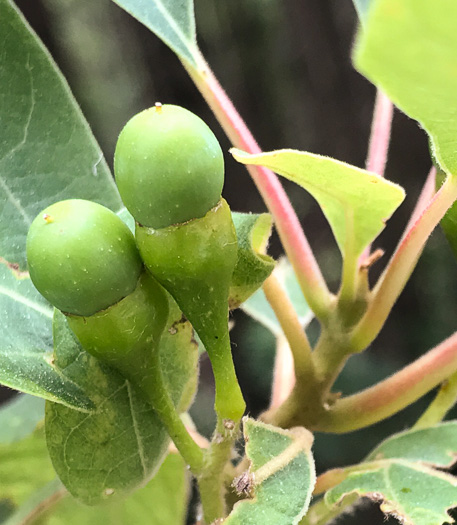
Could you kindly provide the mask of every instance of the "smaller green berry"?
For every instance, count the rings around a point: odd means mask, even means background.
[[[143,266],[133,235],[128,228],[115,213],[101,205],[90,201],[75,199],[55,203],[41,212],[32,223],[27,238],[27,258],[31,280],[40,293],[54,306],[63,312],[83,316],[90,316],[113,305],[134,291],[137,285]]]
[[[125,205],[136,220],[141,225],[158,229],[204,217],[209,210],[216,206],[220,199],[224,181],[224,163],[222,150],[212,131],[198,116],[179,106],[159,104],[134,116],[124,127],[117,142],[114,161],[114,169],[118,188]]]

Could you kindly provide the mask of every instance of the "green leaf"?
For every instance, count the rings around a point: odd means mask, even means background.
[[[186,516],[187,504],[189,493],[189,476],[182,459],[179,455],[170,454],[160,468],[156,476],[147,485],[123,501],[96,507],[86,507],[82,506],[69,496],[63,500],[42,517],[43,525],[97,525],[104,524],[108,525],[133,523],[137,525],[184,525]]]
[[[303,327],[306,327],[312,319],[313,315],[304,297],[292,267],[286,258],[284,257],[279,260],[274,271],[275,276],[283,286],[294,308]],[[282,329],[273,310],[268,302],[262,289],[260,289],[241,305],[241,308],[244,312],[270,330],[276,336],[282,335]]]
[[[35,289],[29,278],[22,278],[22,274],[16,269],[0,264],[0,316],[2,324],[2,337],[0,343],[0,383],[18,390],[83,410],[87,410],[93,407],[92,402],[75,383],[63,375],[53,362],[52,353],[52,332],[51,327],[52,309]]]
[[[236,229],[238,244],[238,260],[232,276],[232,280],[229,295],[229,301],[230,309],[235,309],[257,290],[274,269],[275,263],[271,257],[265,254],[272,227],[272,216],[266,213],[262,214],[249,214],[232,212],[233,221]]]
[[[55,478],[55,473],[50,462],[46,446],[43,427],[41,426],[31,435],[23,440],[8,444],[0,444],[0,500],[5,500],[10,502],[13,508],[17,508],[20,505],[36,490],[40,487],[48,483]]]
[[[25,240],[29,225],[37,213],[52,202],[66,198],[83,198],[95,200],[115,209],[121,208],[121,201],[102,154],[70,92],[68,86],[46,50],[10,0],[0,0],[0,122],[3,138],[0,142],[0,287],[0,316],[3,326],[0,354],[0,382],[12,388],[87,410],[90,402],[73,383],[64,377],[52,365],[51,309],[35,290],[26,273]]]
[[[457,174],[457,80],[455,72],[457,65],[457,34],[454,23],[457,19],[457,3],[453,0],[376,0],[370,12],[365,30],[360,32],[354,59],[357,69],[387,94],[396,105],[408,115],[418,121],[431,137],[435,156],[446,173]]]
[[[368,497],[381,504],[381,510],[386,514],[395,517],[404,525],[440,525],[446,522],[453,522],[446,511],[457,505],[457,479],[450,475],[419,464],[400,460],[387,460],[374,463],[375,467],[362,469],[364,465],[360,465],[361,470],[352,473],[341,483],[326,493],[325,500],[328,506],[336,506],[349,494],[355,494]]]
[[[373,0],[353,0],[358,16],[362,24],[366,23],[367,18],[369,10],[373,3]]]
[[[167,45],[174,51],[181,60],[196,68],[199,60],[199,53],[196,40],[196,33],[193,0],[112,0],[153,32]]]
[[[298,184],[309,192],[318,202],[332,229],[339,247],[344,257],[354,258],[359,256],[367,245],[371,243],[383,229],[386,221],[403,201],[405,194],[402,188],[372,173],[330,158],[309,153],[292,150],[281,150],[255,155],[251,155],[237,149],[230,150],[236,160],[244,164],[264,166]]]
[[[10,444],[26,437],[34,431],[39,423],[44,419],[44,400],[40,398],[28,395],[19,395],[2,406],[0,410],[0,444]]]
[[[410,430],[396,434],[388,438],[384,441],[372,451],[365,461],[378,461],[378,460],[399,458],[411,461],[419,462],[442,468],[448,468],[454,464],[457,451],[457,421],[449,421],[429,428],[414,430]]]
[[[262,523],[264,525],[296,525],[307,511],[315,482],[314,462],[311,454],[312,434],[300,427],[290,430],[283,430],[245,417],[244,422],[244,434],[246,442],[246,454],[251,463],[250,469],[234,482],[235,488],[250,494],[251,498],[240,501],[234,507],[228,518],[223,522],[227,525],[242,525]]]
[[[56,363],[66,375],[82,386],[94,401],[98,411],[85,414],[55,403],[46,403],[46,433],[49,452],[55,469],[65,486],[74,497],[87,504],[92,505],[124,497],[147,482],[155,474],[166,454],[169,443],[169,437],[155,413],[139,392],[117,372],[107,367],[82,350],[69,328],[63,315],[56,310],[55,323]],[[189,323],[181,317],[181,312],[172,303],[168,331],[164,334],[160,349],[163,372],[174,402],[183,410],[187,408],[194,394],[197,377],[197,349],[192,337],[192,329]]]

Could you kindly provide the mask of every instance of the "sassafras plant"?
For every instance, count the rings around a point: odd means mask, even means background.
[[[114,0],[117,4],[154,32],[174,51],[214,113],[233,146],[225,161],[245,164],[269,211],[260,215],[235,213],[221,195],[224,179],[224,154],[212,130],[194,113],[165,101],[135,115],[119,133],[112,176],[90,131],[56,65],[11,0],[0,0],[0,181],[1,208],[0,267],[0,383],[27,394],[0,409],[0,520],[6,524],[105,523],[204,524],[325,525],[364,496],[378,502],[383,513],[409,525],[439,525],[453,521],[448,511],[457,506],[457,480],[449,471],[457,451],[457,422],[443,420],[457,400],[457,334],[386,379],[346,398],[335,391],[335,382],[349,358],[366,350],[378,335],[409,278],[433,229],[441,222],[453,248],[456,244],[457,154],[457,5],[454,0],[355,0],[360,22],[353,58],[356,69],[378,88],[366,169],[311,153],[287,149],[262,152],[198,48],[192,1]],[[381,254],[370,247],[406,196],[403,189],[384,177],[394,105],[419,123],[430,138],[431,168],[416,206],[394,252],[375,284],[369,278],[370,268]],[[232,360],[228,312],[239,307],[269,327],[279,341],[270,408],[255,419],[248,414]],[[381,442],[362,462],[316,474],[312,452],[313,432],[339,434],[359,430],[399,412],[438,386],[436,397],[412,427]],[[314,197],[328,221],[343,259],[338,292],[330,291],[278,175],[294,182]],[[215,429],[209,441],[200,435],[188,413],[198,385],[198,336],[210,360],[215,380]],[[276,263],[266,252],[273,223],[287,258]],[[306,328],[313,315],[321,326],[317,343],[309,341]],[[22,464],[33,461],[33,472],[22,478]],[[189,507],[190,480],[199,492]]]

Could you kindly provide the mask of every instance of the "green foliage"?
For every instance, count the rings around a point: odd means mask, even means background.
[[[315,481],[314,463],[310,451],[313,439],[308,431],[299,428],[287,431],[247,418],[244,421],[244,432],[246,443],[246,454],[251,463],[250,469],[241,477],[234,481],[234,485],[251,498],[238,502],[224,523],[228,525],[255,525],[259,523],[275,525],[296,525],[307,511]]]
[[[457,174],[457,102],[455,95],[457,91],[457,78],[454,72],[457,53],[457,33],[454,28],[457,17],[457,4],[452,0],[442,0],[438,3],[430,0],[374,0],[365,30],[361,31],[355,50],[355,66],[372,82],[383,89],[396,105],[408,115],[417,120],[431,136],[434,155],[444,171],[453,175]]]
[[[234,212],[232,216],[236,231],[238,246],[238,259],[231,279],[231,283],[229,293],[229,303],[230,309],[236,308],[255,292],[262,284],[274,269],[275,262],[271,257],[265,254],[272,227],[272,217],[268,214],[248,214]]]
[[[405,195],[402,188],[378,176],[358,168],[333,159],[309,153],[291,150],[283,150],[255,155],[251,155],[235,149],[231,151],[236,160],[246,165],[260,165],[266,167],[303,187],[317,200],[329,222],[343,256],[353,258],[359,256],[367,245],[371,243],[383,229],[387,220],[402,202]]]
[[[46,409],[46,431],[49,453],[56,471],[70,493],[87,504],[94,504],[123,497],[144,484],[154,475],[164,458],[169,444],[169,437],[155,413],[138,390],[118,373],[102,364],[81,349],[68,327],[64,316],[57,310],[55,316],[56,361],[66,375],[83,386],[97,407],[96,411],[86,414],[68,408],[60,404],[48,403]],[[189,390],[195,387],[197,349],[192,339],[192,332],[188,323],[181,321],[181,312],[174,306],[168,322],[169,330],[164,338],[161,348],[161,357],[165,378],[174,402],[185,409],[189,401]]]
[[[0,0],[0,17],[2,28],[0,35],[0,120],[2,124],[2,140],[0,144],[0,169],[1,173],[0,198],[2,205],[0,212],[0,316],[3,325],[1,345],[0,382],[12,388],[81,409],[87,410],[92,404],[78,387],[62,375],[52,363],[51,309],[44,299],[37,293],[25,271],[25,239],[33,217],[45,206],[66,197],[93,199],[115,209],[120,208],[121,202],[101,152],[66,83],[46,50],[10,0]]]
[[[2,406],[0,410],[0,444],[7,445],[23,439],[33,432],[39,423],[44,417],[44,400],[38,397],[27,395],[19,395]]]
[[[43,525],[98,525],[102,524],[111,525],[122,525],[133,522],[137,525],[184,525],[185,521],[189,488],[189,480],[183,460],[177,455],[170,454],[166,459],[153,479],[144,487],[137,491],[125,500],[108,505],[93,507],[82,506],[68,496],[53,509],[42,517]]]
[[[199,60],[199,56],[196,38],[194,11],[193,0],[112,0],[117,4],[128,12],[152,31],[168,45],[178,56],[183,61],[192,67],[196,68]]]
[[[399,458],[417,462],[425,463],[436,467],[445,468],[451,467],[454,463],[457,450],[457,421],[449,421],[430,428],[409,430],[394,435],[388,438],[372,451],[365,461],[374,461],[386,459]]]
[[[325,497],[326,505],[333,506],[341,502],[345,496],[355,493],[361,496],[366,496],[381,504],[381,510],[386,514],[397,518],[406,525],[440,525],[451,520],[446,511],[457,505],[457,481],[455,477],[419,464],[398,459],[376,462],[376,466],[363,468],[349,475],[347,479],[328,492]]]
[[[304,298],[292,267],[286,258],[281,258],[274,271],[276,277],[282,285],[298,316],[298,318],[303,327],[306,327],[314,316]],[[273,310],[268,302],[262,289],[260,289],[241,305],[241,309],[247,314],[254,319],[270,330],[275,336],[279,336],[282,332],[281,327]]]

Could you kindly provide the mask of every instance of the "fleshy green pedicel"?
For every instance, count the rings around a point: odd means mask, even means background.
[[[126,124],[119,137],[115,152],[114,167],[117,184],[122,198],[127,208],[139,224],[157,229],[203,217],[220,200],[224,179],[224,164],[222,151],[216,138],[208,126],[196,115],[179,106],[159,104],[136,115]]]
[[[116,214],[103,206],[89,201],[75,199],[58,202],[43,210],[35,219],[30,227],[27,239],[27,254],[30,276],[36,288],[50,303],[63,312],[83,316],[90,316],[113,305],[135,290],[143,265],[136,246],[134,237],[128,228]]]

